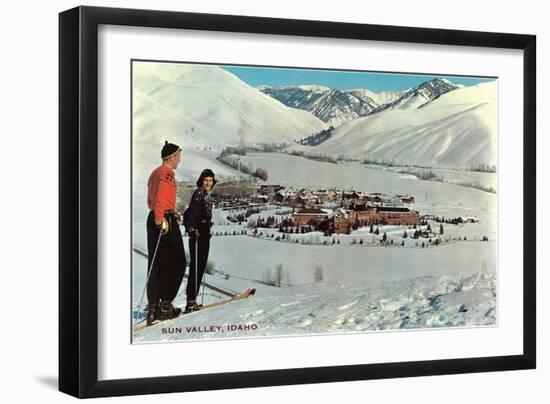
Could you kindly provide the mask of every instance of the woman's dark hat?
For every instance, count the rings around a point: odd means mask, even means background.
[[[202,171],[196,184],[197,184],[197,187],[201,188],[203,183],[204,178],[208,177],[212,177],[213,179],[213,187],[216,185],[217,181],[216,181],[214,172],[210,169],[207,168]]]
[[[161,156],[162,160],[167,159],[182,149],[177,145],[166,141],[161,151]]]

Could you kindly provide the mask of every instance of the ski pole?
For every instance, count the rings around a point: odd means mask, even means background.
[[[195,302],[198,295],[198,236],[196,233],[195,242]]]
[[[204,305],[204,300],[205,288],[203,287],[202,291],[201,304]],[[204,271],[203,276],[206,276],[206,269],[205,272]],[[202,282],[201,283],[202,285]]]
[[[204,297],[205,289],[203,286],[202,291],[201,304],[204,305]],[[206,267],[203,273],[203,277],[207,276],[206,275]],[[202,285],[202,280],[201,283]]]
[[[142,307],[142,306],[145,293],[148,283],[152,269],[156,256],[160,242],[162,235],[162,229],[160,229],[158,238],[154,252],[148,272],[145,284],[142,293],[139,306],[138,307],[138,316],[140,312]],[[136,325],[137,316],[134,320],[134,329]]]

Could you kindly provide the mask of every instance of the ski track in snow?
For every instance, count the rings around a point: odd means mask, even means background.
[[[246,337],[256,337],[390,330],[471,326],[491,326],[496,324],[496,275],[486,273],[476,273],[465,277],[439,276],[426,276],[392,282],[385,282],[373,285],[363,282],[356,282],[349,284],[328,284],[323,282],[313,285],[281,288],[267,287],[248,299],[234,302],[167,322],[161,326],[146,330],[135,336],[135,342]],[[189,332],[185,330],[220,325],[224,331],[206,332]],[[228,325],[257,326],[255,330],[229,330]],[[162,328],[168,329],[178,327],[184,332],[178,333],[161,333]]]

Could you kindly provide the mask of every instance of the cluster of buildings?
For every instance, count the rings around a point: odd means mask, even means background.
[[[291,187],[287,188],[279,185],[260,185],[241,183],[230,183],[216,185],[214,196],[222,207],[265,204],[270,203],[288,207],[293,209],[292,219],[294,226],[300,227],[304,226],[331,234],[336,233],[349,233],[352,229],[363,226],[383,224],[408,225],[420,224],[419,213],[406,206],[415,203],[414,197],[409,195],[399,195],[391,196],[377,192],[369,193],[352,190],[339,190],[335,188],[311,190],[306,188],[296,189]]]
[[[301,189],[297,191],[290,189],[271,190],[273,202],[299,209],[293,213],[293,221],[296,226],[309,226],[316,230],[328,233],[349,234],[352,229],[364,226],[383,224],[409,225],[420,224],[419,213],[404,205],[415,203],[414,197],[407,195],[399,195],[391,196],[380,193],[367,193],[354,190],[321,189],[317,190]]]
[[[354,190],[339,190],[335,188],[312,190],[305,188],[297,190],[291,187],[286,188],[276,185],[262,185],[258,190],[257,196],[262,198],[268,202],[273,202],[296,208],[311,208],[320,206],[349,208],[354,205],[367,203],[376,204],[411,204],[415,203],[414,197],[407,195],[396,195],[392,197],[377,192],[367,193]]]

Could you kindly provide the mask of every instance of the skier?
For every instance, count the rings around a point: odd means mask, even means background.
[[[180,163],[182,151],[179,146],[166,141],[161,151],[162,164],[151,173],[148,182],[148,194],[147,203],[150,210],[147,221],[148,267],[149,271],[147,285],[148,312],[146,321],[149,326],[156,320],[164,320],[176,317],[181,313],[181,309],[173,306],[172,301],[176,296],[184,276],[186,265],[186,261],[183,240],[179,226],[180,216],[175,210],[177,185],[174,171]]]
[[[185,312],[190,312],[198,310],[202,307],[196,303],[196,299],[207,263],[211,236],[210,231],[212,224],[212,202],[210,194],[216,183],[215,176],[212,170],[206,169],[201,173],[197,182],[197,187],[192,196],[189,205],[184,214],[184,224],[189,236],[190,263],[189,274],[186,292],[187,294],[187,301]]]

